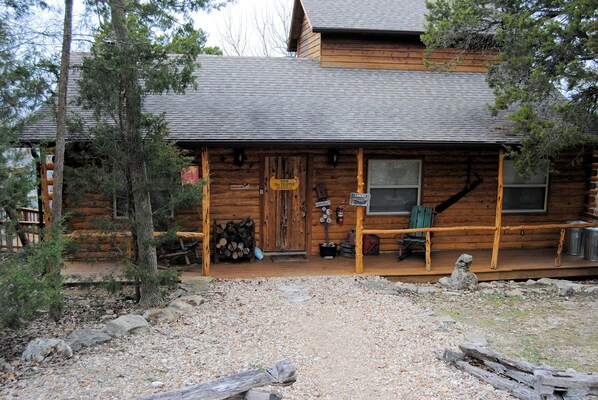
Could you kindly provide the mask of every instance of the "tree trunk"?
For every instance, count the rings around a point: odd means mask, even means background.
[[[141,293],[140,304],[146,307],[154,307],[162,303],[159,287],[156,277],[157,271],[157,259],[153,233],[153,219],[149,192],[147,188],[147,176],[144,159],[143,148],[143,141],[141,129],[142,105],[141,92],[136,67],[133,63],[133,58],[127,56],[130,46],[129,30],[127,26],[125,13],[126,5],[124,0],[110,0],[111,20],[115,35],[116,45],[120,51],[121,62],[131,61],[129,65],[122,65],[118,74],[122,87],[119,102],[119,114],[121,118],[121,128],[125,135],[125,145],[129,152],[128,164],[127,168],[130,173],[134,212],[133,217],[133,229],[136,234],[136,242],[138,250],[137,266],[143,270],[141,274]]]
[[[72,18],[73,0],[65,0],[65,7],[61,64],[59,80],[58,97],[57,126],[55,152],[54,160],[52,210],[52,221],[58,222],[62,216],[63,190],[63,181],[65,150],[66,121],[67,103],[67,91],[70,59],[70,55],[72,31]]]

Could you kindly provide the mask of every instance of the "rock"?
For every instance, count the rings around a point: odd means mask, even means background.
[[[418,288],[417,289],[417,293],[420,294],[433,294],[437,292],[438,290],[437,288],[433,287],[420,287]]]
[[[547,278],[542,278],[538,280],[537,279],[537,284],[546,285],[554,285],[556,281],[555,279]]]
[[[465,334],[464,341],[467,343],[478,346],[482,346],[484,347],[488,345],[488,343],[485,337],[480,335],[471,333],[466,335]]]
[[[443,316],[439,317],[439,321],[442,323],[447,324],[455,324],[456,322],[452,317],[448,316],[444,315],[446,316]]]
[[[415,284],[411,284],[407,283],[408,284],[398,284],[396,285],[396,289],[397,293],[406,293],[417,294],[418,292],[418,288]]]
[[[591,294],[598,294],[598,286],[587,286],[582,289],[583,294],[584,293]]]
[[[55,338],[48,339],[36,338],[28,344],[22,355],[22,361],[32,361],[41,362],[50,357],[57,356],[65,358],[69,358],[73,356],[73,352],[71,348],[64,340]]]
[[[189,293],[195,293],[199,294],[210,291],[210,285],[213,278],[207,277],[196,277],[198,278],[189,279],[184,281],[179,284],[179,289],[180,289]]]
[[[522,290],[518,289],[513,289],[505,292],[505,293],[507,296],[520,297],[525,295],[525,294]]]
[[[183,296],[178,299],[177,300],[185,302],[192,306],[198,306],[204,303],[205,301],[201,296],[197,295],[186,295],[188,296]]]
[[[83,347],[91,347],[100,344],[108,342],[113,338],[102,331],[91,329],[77,329],[70,334],[67,338],[67,342],[73,351],[79,351]]]
[[[132,334],[143,333],[149,332],[150,328],[146,319],[139,315],[131,314],[127,314],[111,321],[107,323],[103,330],[107,334],[114,337],[121,337]]]
[[[148,322],[153,323],[158,323],[166,321],[171,322],[178,320],[180,315],[178,310],[168,307],[166,308],[158,308],[150,309],[144,312],[143,316]]]
[[[529,286],[533,286],[537,284],[536,280],[530,279],[529,280],[525,282],[525,285]]]
[[[306,288],[301,286],[287,285],[280,285],[276,287],[278,288],[277,289],[283,292],[291,293],[292,292],[301,292],[306,290]]]
[[[150,383],[153,388],[158,388],[164,386],[164,383],[159,381],[154,381]]]
[[[485,289],[480,292],[484,295],[492,295],[496,293],[496,290],[494,289]]]
[[[477,276],[473,273],[469,272],[469,268],[473,260],[473,256],[466,254],[462,254],[455,264],[455,268],[450,278],[440,278],[439,283],[444,287],[455,290],[470,290],[476,287],[478,283]]]
[[[170,302],[169,307],[185,312],[186,311],[190,311],[194,309],[194,308],[195,307],[188,302],[181,299],[183,298],[179,298]]]
[[[398,294],[397,286],[402,283],[395,284],[386,280],[379,280],[381,281],[367,282],[361,283],[360,285],[365,288],[382,292],[386,292],[394,295]]]
[[[573,288],[571,284],[565,281],[558,280],[555,282],[555,286],[557,291],[557,295],[563,297],[571,295],[573,292]]]
[[[309,300],[312,299],[312,296],[304,295],[293,295],[285,298],[283,301],[287,303],[293,303],[304,302]]]

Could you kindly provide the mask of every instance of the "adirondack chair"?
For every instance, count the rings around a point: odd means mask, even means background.
[[[412,207],[409,225],[409,229],[424,228],[432,227],[434,218],[434,208],[415,205]],[[416,233],[411,233],[406,235],[402,235],[399,241],[399,253],[398,260],[400,261],[412,254],[411,248],[417,246],[421,247],[425,249],[426,236],[426,232],[418,232]]]

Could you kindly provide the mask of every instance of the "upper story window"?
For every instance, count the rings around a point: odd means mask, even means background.
[[[503,168],[504,180],[503,211],[508,212],[545,212],[547,208],[548,180],[548,167],[539,168],[526,179],[517,173],[512,160],[505,160]]]
[[[421,160],[370,160],[368,166],[368,191],[371,195],[370,204],[367,211],[369,215],[382,214],[409,214],[413,206],[420,204],[421,190]]]

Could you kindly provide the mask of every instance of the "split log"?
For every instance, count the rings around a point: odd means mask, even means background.
[[[560,370],[544,364],[537,365],[508,357],[502,354],[483,347],[470,344],[464,344],[459,346],[463,353],[447,349],[439,358],[454,365],[454,366],[487,382],[498,389],[510,391],[516,397],[523,400],[562,399],[578,399],[590,395],[598,395],[598,376],[589,374],[578,373],[573,370]],[[492,371],[477,366],[480,362]],[[468,362],[468,358],[473,359],[476,366]]]
[[[141,397],[137,400],[223,400],[249,391],[254,388],[268,385],[281,386],[293,384],[296,380],[296,371],[289,360],[278,361],[276,365],[270,368],[253,370],[223,377],[214,381],[188,387],[172,391]]]

